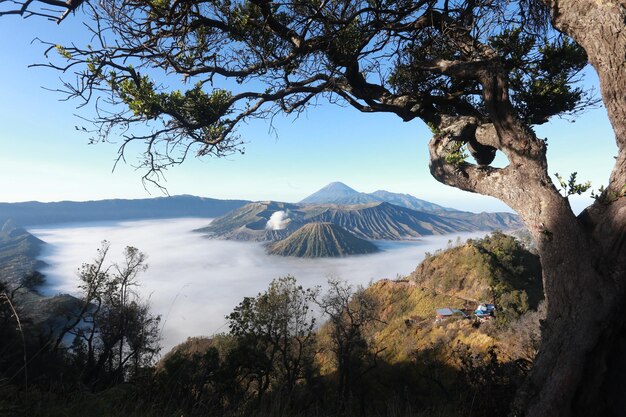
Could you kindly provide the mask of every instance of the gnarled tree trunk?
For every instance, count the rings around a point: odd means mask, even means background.
[[[542,327],[542,344],[528,382],[520,389],[511,413],[515,416],[623,416],[626,409],[626,339],[626,197],[626,80],[626,9],[616,2],[599,2],[587,0],[554,1],[553,18],[556,26],[577,40],[585,49],[600,78],[602,95],[614,130],[619,151],[609,184],[600,198],[579,216],[575,216],[568,202],[553,185],[548,174],[544,143],[518,119],[509,101],[505,76],[492,69],[481,78],[484,99],[492,123],[487,124],[471,117],[450,117],[437,123],[440,133],[430,141],[431,172],[439,181],[458,188],[499,198],[519,213],[536,240],[541,258],[548,316]],[[471,165],[463,162],[454,164],[447,157],[456,142],[473,142],[501,150],[509,158],[509,166],[501,169]]]
[[[548,305],[548,313],[541,349],[528,384],[520,394],[518,405],[526,404],[526,415],[533,416],[622,416],[626,411],[626,384],[623,379],[626,368],[626,295],[624,283],[626,278],[626,154],[623,149],[626,144],[626,8],[617,1],[566,0],[551,2],[553,20],[556,27],[574,38],[586,51],[590,61],[599,75],[602,97],[615,133],[618,150],[616,161],[608,186],[602,196],[573,222],[566,221],[559,215],[552,220],[555,235],[552,240],[541,240],[540,247]]]

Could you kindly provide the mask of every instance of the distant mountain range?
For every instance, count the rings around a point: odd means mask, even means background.
[[[268,246],[269,253],[283,253],[294,257],[298,253],[308,256],[312,253],[337,253],[331,248],[321,249],[306,246],[326,242],[330,246],[334,245],[333,238],[327,237],[333,233],[340,235],[348,233],[355,238],[367,240],[397,240],[417,238],[424,236],[464,232],[516,229],[523,226],[518,217],[510,213],[471,213],[450,209],[420,200],[412,196],[381,191],[371,194],[360,193],[341,183],[332,183],[297,204],[270,201],[249,203],[215,220],[207,226],[197,230],[213,238],[239,240],[274,242],[284,240],[284,245],[272,244]],[[383,201],[349,204],[344,202],[360,202],[375,198],[385,198],[404,205],[398,205]],[[309,229],[302,226],[313,223],[331,224],[335,226],[330,230],[328,226]],[[326,238],[313,239],[309,236],[314,232],[320,234],[325,233]],[[428,209],[414,210],[405,205],[419,205]],[[296,231],[307,232],[306,236],[296,235]]]
[[[10,219],[16,223],[25,226],[73,222],[105,221],[110,220],[131,220],[188,217],[205,217],[210,218],[220,216],[249,202],[245,200],[223,200],[185,195],[162,197],[146,199],[117,199],[79,202],[67,201],[44,203],[38,202],[0,203],[0,223]]]
[[[408,194],[394,193],[382,190],[379,190],[369,194],[357,191],[341,182],[332,182],[318,191],[312,194],[299,202],[301,204],[331,204],[346,205],[363,204],[385,202],[415,210],[434,212],[440,212],[457,211],[457,210],[445,207],[420,199]]]
[[[196,230],[213,238],[252,241],[273,241],[283,239],[305,224],[316,222],[328,222],[344,228],[357,237],[372,240],[401,240],[430,235],[437,235],[460,232],[472,232],[481,230],[510,229],[520,228],[522,225],[517,216],[509,213],[476,213],[454,212],[454,216],[417,211],[387,203],[376,203],[342,206],[333,204],[305,205],[269,201],[250,203],[216,219],[207,226]],[[274,230],[269,224],[272,217],[276,212],[282,215],[282,224]]]
[[[22,226],[77,222],[171,218],[186,217],[198,217],[215,218],[248,204],[250,200],[224,200],[188,195],[139,199],[114,199],[87,201],[65,201],[44,203],[35,201],[14,203],[0,203],[0,225],[9,219]],[[355,205],[379,203],[384,202],[418,211],[439,214],[464,220],[475,213],[468,213],[445,207],[420,199],[408,194],[394,193],[382,190],[367,194],[355,190],[340,182],[333,182],[292,206],[311,205]],[[496,219],[490,219],[482,212],[484,227],[489,227]],[[507,221],[508,212],[505,217],[501,217],[498,221]],[[476,218],[470,221],[475,224],[480,220]],[[501,213],[489,213],[492,217]]]
[[[284,239],[268,245],[267,250],[269,254],[289,256],[315,258],[320,257],[338,257],[359,254],[367,254],[380,251],[374,244],[366,240],[358,238],[342,228],[332,223],[316,222],[306,224]]]
[[[510,213],[469,213],[441,206],[409,195],[380,190],[369,194],[358,191],[340,182],[333,182],[295,204],[271,201],[252,202],[244,200],[223,200],[186,195],[145,199],[127,200],[121,199],[77,202],[67,201],[47,203],[35,202],[11,203],[0,203],[0,224],[7,220],[11,220],[20,225],[27,226],[73,222],[110,221],[189,217],[218,218],[206,227],[197,230],[215,238],[238,240],[274,242],[287,238],[308,223],[329,223],[342,229],[326,226],[310,230],[341,236],[343,231],[356,238],[368,240],[396,240],[416,238],[423,236],[497,229],[515,229],[523,227],[518,217]],[[301,241],[316,241],[307,238]],[[327,253],[335,253],[329,248]]]
[[[420,199],[408,194],[394,193],[382,190],[368,194],[359,192],[340,182],[333,182],[306,198],[300,201],[300,204],[313,204],[324,205],[333,204],[337,205],[358,204],[370,204],[384,202],[423,213],[419,218],[419,224],[423,226],[423,222],[431,223],[432,227],[427,225],[425,229],[432,229],[434,234],[449,233],[463,231],[488,230],[500,229],[504,230],[524,227],[517,215],[504,212],[486,212],[478,213],[466,212],[442,206]],[[443,224],[437,221],[441,219],[424,216],[427,212],[445,218]],[[350,201],[360,201],[360,203],[350,203]],[[423,233],[417,229],[420,235],[429,233]],[[416,216],[412,212],[409,216]],[[454,223],[454,219],[461,221]]]

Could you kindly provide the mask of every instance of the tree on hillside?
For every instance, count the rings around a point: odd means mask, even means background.
[[[145,165],[151,173],[180,162],[190,153],[221,156],[238,149],[237,125],[253,117],[268,117],[277,112],[296,114],[320,99],[347,105],[366,113],[389,112],[406,122],[419,118],[430,126],[434,134],[429,143],[431,172],[436,179],[455,188],[497,197],[518,212],[535,238],[542,263],[548,309],[541,348],[528,384],[519,392],[515,415],[560,416],[579,414],[617,414],[624,409],[624,385],[619,378],[625,367],[620,359],[624,352],[626,251],[623,238],[626,225],[626,79],[626,14],[623,1],[561,0],[480,1],[380,0],[301,0],[281,3],[264,0],[230,1],[107,0],[83,4],[91,34],[89,45],[75,44],[55,47],[61,58],[50,65],[78,77],[65,85],[68,95],[96,104],[96,140],[121,131],[125,138],[121,153],[131,141],[146,142]],[[616,135],[618,153],[610,180],[594,204],[577,217],[550,178],[546,158],[546,142],[536,136],[531,126],[546,122],[553,116],[575,112],[591,99],[575,83],[588,60],[598,72],[602,96]],[[15,1],[18,7],[0,13],[50,15],[49,7],[73,11],[81,0],[64,3],[55,0]],[[166,88],[162,76],[184,77],[182,90]],[[505,168],[491,166],[497,151],[509,160]],[[549,16],[555,28],[576,41],[546,29]],[[574,184],[565,194],[582,190]],[[469,151],[476,163],[470,163],[464,150]]]
[[[315,322],[311,309],[314,292],[297,285],[295,277],[287,276],[272,281],[266,291],[254,297],[246,297],[227,317],[231,334],[237,337],[238,345],[235,351],[242,368],[247,368],[248,378],[259,402],[267,390],[272,389],[281,393],[290,401],[298,382],[304,379],[311,367],[313,361],[315,336],[314,331]]]
[[[92,386],[100,387],[123,382],[134,375],[154,358],[159,349],[159,330],[160,316],[155,316],[150,313],[148,304],[139,297],[134,288],[138,286],[137,275],[146,269],[146,255],[133,247],[126,247],[124,251],[124,261],[119,264],[108,264],[109,243],[104,241],[93,262],[83,264],[79,270],[81,297],[82,306],[76,314],[70,315],[57,340],[57,348],[61,347],[70,335],[74,338],[69,350],[77,364],[82,370],[82,381]]]
[[[15,305],[15,299],[16,291],[9,290],[9,286],[4,282],[0,281],[0,340],[2,340],[0,347],[0,378],[3,380],[9,380],[19,374],[23,374],[24,388],[28,389],[28,357],[26,344],[21,319]]]
[[[362,287],[354,288],[344,281],[329,278],[328,289],[324,295],[316,298],[316,303],[325,315],[329,317],[328,330],[330,335],[331,347],[334,358],[338,376],[339,408],[344,412],[353,395],[359,379],[376,365],[376,358],[379,352],[375,352],[365,336],[366,328],[378,321],[378,302]]]

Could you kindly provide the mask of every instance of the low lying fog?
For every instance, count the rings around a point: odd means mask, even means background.
[[[287,258],[266,255],[262,244],[257,243],[211,240],[190,230],[209,224],[208,219],[171,219],[142,221],[98,223],[38,228],[29,231],[48,243],[41,257],[49,266],[41,271],[46,275],[47,285],[41,291],[48,295],[63,293],[77,294],[78,275],[77,270],[83,262],[91,262],[101,241],[105,239],[111,242],[110,260],[119,261],[124,246],[135,246],[148,255],[149,270],[139,276],[141,293],[150,299],[154,313],[162,315],[163,353],[190,336],[207,335],[228,331],[225,316],[246,296],[253,296],[265,289],[271,279],[292,274],[303,287],[324,286],[329,276],[337,277],[354,284],[363,284],[383,278],[396,278],[397,274],[406,275],[413,271],[426,252],[446,247],[448,240],[456,241],[457,235],[430,237],[411,242],[377,242],[383,251],[377,254],[334,259],[309,259]],[[470,237],[483,236],[485,232],[459,235],[463,241]]]

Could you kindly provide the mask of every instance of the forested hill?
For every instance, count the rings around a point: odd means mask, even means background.
[[[545,316],[545,304],[539,304],[542,285],[539,258],[512,237],[496,232],[482,239],[468,241],[430,255],[410,276],[395,280],[382,280],[363,288],[356,288],[342,281],[330,279],[327,287],[311,291],[304,288],[291,276],[272,281],[267,290],[256,297],[246,297],[227,318],[232,334],[220,334],[210,338],[190,338],[164,355],[154,374],[158,380],[150,385],[164,390],[153,398],[169,406],[171,396],[179,396],[176,404],[204,405],[225,397],[234,386],[245,386],[228,404],[230,415],[252,415],[244,408],[252,400],[257,411],[259,393],[267,397],[268,411],[260,415],[290,415],[395,416],[470,416],[506,416],[516,388],[535,357],[540,337],[540,322]],[[495,303],[495,318],[479,321],[471,316],[477,304],[482,302]],[[361,396],[356,403],[348,403],[348,413],[336,409],[346,388]],[[248,371],[261,363],[268,388],[265,392],[260,384],[246,382],[258,377]],[[309,223],[304,231],[315,234],[335,225]],[[281,414],[279,410],[292,394],[307,400],[293,401],[291,408]],[[456,315],[437,318],[436,309],[456,309]],[[319,308],[324,313],[313,320],[309,307]],[[302,375],[297,381],[287,379],[294,369]],[[197,391],[189,389],[190,381],[200,381]],[[291,383],[296,387],[292,392],[281,388]],[[268,324],[294,322],[294,326]],[[247,383],[235,385],[232,380]],[[371,412],[363,412],[364,404]]]
[[[42,331],[47,332],[56,328],[63,320],[61,312],[70,311],[76,304],[76,298],[66,294],[49,297],[41,295],[38,290],[39,286],[45,285],[45,277],[38,271],[46,264],[37,259],[44,247],[45,243],[11,221],[7,221],[0,226],[0,293],[6,291],[19,306],[20,318]]]
[[[35,271],[43,266],[42,262],[36,259],[45,243],[23,229],[17,226],[11,220],[0,224],[0,281],[5,283],[12,287],[16,287],[20,285],[26,284],[25,280],[29,277],[33,277],[38,273]]]
[[[436,360],[454,362],[460,352],[456,349],[461,344],[470,346],[472,354],[485,355],[491,346],[497,346],[502,358],[516,359],[524,355],[519,346],[530,341],[519,341],[527,335],[520,334],[520,316],[537,310],[543,297],[542,277],[539,257],[528,251],[516,238],[497,232],[482,239],[470,240],[466,243],[430,254],[407,278],[397,281],[381,280],[367,288],[366,292],[380,309],[379,315],[380,323],[369,336],[373,340],[377,340],[386,349],[382,357],[392,363],[409,359],[410,353],[435,349],[439,356]],[[492,303],[496,305],[495,327],[485,326],[478,330],[472,328],[470,320],[434,322],[436,309],[448,307],[463,310],[470,315],[479,303]],[[532,354],[525,358],[532,360]]]
[[[0,203],[0,224],[10,219],[16,223],[25,226],[60,223],[111,220],[130,220],[168,218],[187,217],[204,217],[209,218],[221,216],[249,202],[244,200],[223,200],[186,195],[163,197],[144,199],[116,199],[78,202],[74,201],[67,201],[44,203],[38,202]]]

